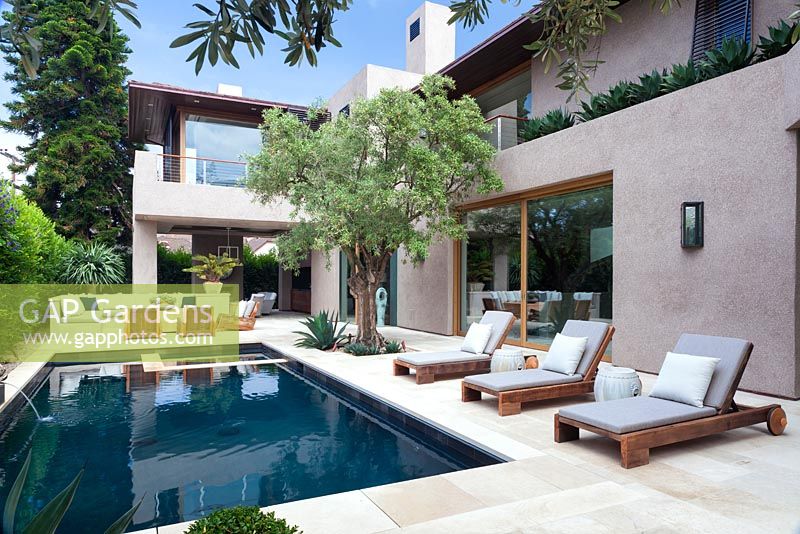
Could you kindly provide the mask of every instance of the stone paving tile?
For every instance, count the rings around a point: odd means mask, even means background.
[[[485,507],[482,502],[443,477],[439,476],[419,479],[376,487],[363,490],[364,494],[398,525],[405,526],[478,509]]]
[[[530,471],[520,467],[520,461],[445,474],[443,477],[464,491],[480,500],[484,505],[492,506],[561,491],[559,487],[534,474]]]
[[[390,518],[361,491],[352,491],[338,494],[291,502],[264,508],[263,511],[274,511],[276,516],[286,519],[289,524],[302,526],[303,534],[350,534],[356,529],[360,532],[377,532],[395,528],[397,524]]]

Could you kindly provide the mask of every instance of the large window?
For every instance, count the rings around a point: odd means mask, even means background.
[[[521,210],[520,203],[467,212],[465,223],[469,237],[462,243],[462,282],[461,329],[466,330],[470,323],[479,321],[485,310],[506,310],[515,312],[517,319],[508,337],[514,340],[521,340],[521,324],[519,310],[522,305],[520,249]]]
[[[230,186],[239,185],[244,177],[246,169],[242,156],[246,154],[256,154],[261,148],[261,135],[256,124],[235,121],[196,115],[186,115],[185,124],[185,141],[184,150],[185,180],[190,183]]]
[[[486,310],[497,309],[512,312],[517,319],[509,339],[537,347],[547,346],[568,319],[576,319],[612,322],[612,284],[613,262],[612,229],[612,185],[599,187],[552,196],[521,199],[508,204],[466,212],[464,216],[469,238],[462,243],[460,320],[462,332]],[[524,227],[524,240],[520,235]]]

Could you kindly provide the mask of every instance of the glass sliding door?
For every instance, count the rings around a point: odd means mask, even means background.
[[[565,322],[570,319],[592,320],[610,322],[612,318],[612,287],[613,259],[612,232],[612,185],[527,201],[527,291],[528,315],[526,325],[527,342],[536,345],[549,345],[556,332],[560,332]]]
[[[471,211],[465,214],[465,221],[468,237],[461,243],[461,285],[460,327],[462,331],[466,331],[471,323],[479,321],[486,310],[504,310],[513,312],[517,320],[508,337],[509,340],[520,340],[522,311],[520,250],[521,246],[521,203],[516,203]]]

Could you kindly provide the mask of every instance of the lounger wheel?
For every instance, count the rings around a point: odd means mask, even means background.
[[[775,407],[770,410],[768,414],[767,425],[770,433],[776,436],[781,435],[784,431],[788,423],[785,411],[780,407]]]

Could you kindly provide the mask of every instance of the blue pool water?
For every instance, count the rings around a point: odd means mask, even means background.
[[[85,371],[57,366],[32,401],[43,416],[53,416],[53,422],[37,422],[29,406],[20,410],[11,426],[0,437],[0,506],[4,505],[7,493],[30,449],[33,457],[28,479],[17,514],[17,526],[23,526],[85,466],[84,478],[58,532],[101,532],[143,496],[144,501],[128,530],[135,530],[199,518],[216,508],[242,504],[263,506],[453,471],[462,467],[454,460],[438,453],[347,405],[335,396],[278,366],[237,366],[224,368],[142,374],[141,367],[108,366],[102,378],[84,377]]]

